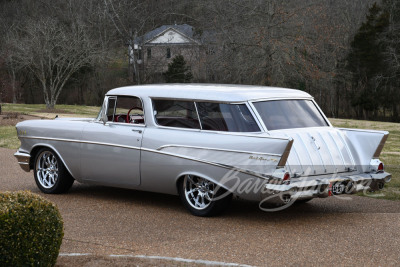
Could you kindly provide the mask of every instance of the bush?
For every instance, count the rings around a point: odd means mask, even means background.
[[[47,200],[35,194],[25,191],[7,192],[0,193],[0,266],[54,266],[56,262],[64,233],[63,232],[63,223],[62,218],[56,206]]]

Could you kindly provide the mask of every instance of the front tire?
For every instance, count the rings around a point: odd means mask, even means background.
[[[68,191],[73,184],[74,180],[66,168],[61,160],[55,152],[47,148],[42,148],[37,154],[35,159],[34,172],[35,181],[38,187],[43,193],[50,194],[55,194],[64,193]]]
[[[192,214],[196,216],[207,217],[217,215],[223,212],[228,207],[230,203],[233,195],[223,188],[208,180],[197,176],[191,175],[185,175],[183,179],[181,179],[178,185],[178,189],[181,200],[184,205]]]

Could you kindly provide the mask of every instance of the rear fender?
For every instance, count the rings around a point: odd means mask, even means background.
[[[362,169],[365,173],[369,171],[371,159],[378,159],[390,132],[384,131],[366,130],[352,129],[340,128],[349,146],[356,161],[356,164],[362,167]]]

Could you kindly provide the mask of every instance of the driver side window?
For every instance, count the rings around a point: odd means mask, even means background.
[[[136,97],[126,96],[118,96],[116,97],[110,97],[108,101],[108,113],[107,111],[108,121],[119,123],[121,123],[144,124],[144,115],[143,110],[142,103],[140,99]]]

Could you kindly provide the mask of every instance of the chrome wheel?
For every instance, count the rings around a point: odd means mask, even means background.
[[[198,210],[203,210],[210,206],[212,202],[215,195],[216,185],[213,183],[203,178],[191,175],[186,175],[183,182],[184,191],[185,197],[188,203],[194,208]]]
[[[59,175],[58,162],[56,157],[52,152],[48,151],[43,151],[38,157],[38,159],[36,163],[36,175],[38,181],[43,188],[48,189],[53,188],[57,182]]]

